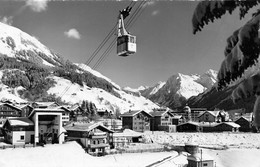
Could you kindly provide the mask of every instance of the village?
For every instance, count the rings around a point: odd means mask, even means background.
[[[197,132],[218,133],[227,132],[231,133],[248,132],[256,132],[252,124],[252,113],[246,113],[243,109],[228,111],[221,110],[209,111],[204,108],[192,108],[185,106],[182,111],[178,112],[167,108],[159,108],[152,111],[136,110],[128,111],[117,116],[113,116],[113,112],[108,110],[105,106],[97,105],[97,117],[91,119],[86,115],[82,107],[79,105],[68,106],[60,105],[56,102],[36,102],[23,104],[13,103],[9,101],[4,101],[0,103],[1,130],[1,141],[0,148],[30,147],[43,146],[47,144],[61,144],[67,141],[76,141],[82,146],[86,153],[96,156],[100,156],[113,153],[113,150],[121,151],[124,150],[134,143],[147,143],[148,140],[143,137],[144,132],[150,132],[151,133],[160,131],[165,133],[181,135],[181,132]],[[150,146],[151,151],[163,151],[163,147]],[[152,138],[148,143],[153,143]],[[139,149],[143,149],[139,144]]]

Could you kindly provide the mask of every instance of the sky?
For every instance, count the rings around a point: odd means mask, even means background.
[[[137,52],[131,56],[125,57],[119,57],[116,53],[116,44],[112,48],[110,54],[107,55],[102,63],[95,69],[122,87],[128,86],[134,88],[141,86],[152,86],[161,81],[165,81],[171,76],[177,73],[188,74],[202,74],[210,69],[219,70],[220,65],[224,58],[224,51],[227,37],[231,34],[250,18],[250,14],[246,15],[246,19],[240,20],[237,10],[233,15],[224,15],[221,19],[209,24],[200,32],[195,35],[192,34],[192,16],[198,2],[196,1],[176,1],[155,1],[147,2],[140,11],[140,15],[136,19],[127,29],[131,34],[136,36],[137,40]],[[75,63],[86,63],[94,52],[116,24],[117,24],[119,11],[125,8],[129,5],[133,5],[132,14],[143,1],[121,1],[107,0],[91,1],[77,0],[69,1],[27,0],[22,1],[8,0],[2,0],[0,3],[0,20],[5,23],[14,26],[35,37],[46,46],[63,57]],[[116,37],[114,33],[109,40],[91,62],[89,66],[93,68],[97,64],[98,60]],[[125,21],[131,18],[131,13]]]

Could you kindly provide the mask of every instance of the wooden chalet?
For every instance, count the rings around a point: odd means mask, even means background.
[[[115,133],[113,134],[113,138],[114,146],[117,147],[122,147],[130,144],[131,143],[138,143],[142,142],[142,133],[133,131],[134,130],[126,129],[122,132]]]
[[[141,132],[148,131],[150,130],[150,121],[152,117],[152,115],[148,113],[143,110],[137,110],[131,111],[131,110],[128,112],[123,113],[125,114],[121,114],[122,121],[123,127],[123,128]]]
[[[89,123],[85,124],[72,124],[68,126],[65,126],[66,132],[67,130],[68,139],[77,140],[84,146],[86,151],[90,154],[99,155],[104,155],[106,149],[113,148],[113,137],[112,137],[114,132],[106,127],[99,123]]]
[[[77,105],[73,105],[73,106],[69,108],[70,112],[70,119],[73,121],[82,121],[87,114],[87,112],[84,112],[83,108],[81,106]]]
[[[220,119],[220,115],[219,117],[220,111],[206,111],[202,112],[202,113],[198,115],[198,121],[201,122],[218,122]]]
[[[5,141],[5,142],[9,143],[13,145],[22,145],[32,143],[34,144],[34,124],[29,118],[25,117],[9,117],[5,122],[2,128],[2,131],[4,135]]]
[[[218,124],[214,127],[214,128],[216,132],[225,132],[223,131],[237,132],[239,131],[240,125],[237,124],[233,122],[223,122]]]
[[[154,131],[155,131],[159,130],[159,126],[167,126],[172,125],[172,121],[173,115],[170,111],[171,110],[154,110],[154,111],[149,113],[151,116],[152,114],[151,123],[151,130]]]
[[[254,114],[250,113],[245,113],[247,114],[244,114],[238,118],[237,119],[235,122],[236,124],[240,125],[239,131],[246,132],[253,131],[254,129],[252,120],[253,116],[252,115]]]
[[[21,117],[22,115],[22,110],[18,107],[15,106],[15,105],[8,103],[0,103],[0,118],[2,121],[6,119],[8,117]]]
[[[180,132],[198,132],[199,130],[199,123],[197,122],[187,122],[185,123],[184,123],[177,125],[177,131]]]

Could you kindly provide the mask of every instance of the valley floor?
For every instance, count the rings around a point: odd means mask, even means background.
[[[187,164],[186,155],[185,153],[179,155],[176,151],[150,153],[129,153],[109,155],[102,157],[94,157],[84,152],[80,145],[75,142],[68,142],[59,146],[58,144],[52,145],[46,145],[45,147],[27,148],[18,148],[12,149],[12,148],[1,150],[0,148],[0,166],[3,167],[80,167],[86,166],[95,167],[154,167],[156,166],[161,167],[168,167],[166,166],[176,167],[180,164]],[[260,146],[260,134],[250,133],[184,133],[146,132],[144,134],[148,147],[161,145],[172,144],[183,144],[189,141],[197,142],[198,144],[211,145],[209,144],[215,145],[220,144],[225,145],[230,149],[224,150],[217,150],[203,149],[203,154],[206,154],[210,156],[215,160],[217,167],[259,167],[260,161],[259,157],[260,157]]]

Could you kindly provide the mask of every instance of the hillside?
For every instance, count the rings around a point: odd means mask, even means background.
[[[75,64],[67,60],[65,60],[59,55],[50,50],[37,39],[24,32],[17,28],[0,23],[0,89],[1,99],[7,99],[18,102],[31,101],[56,101],[62,103],[69,103],[71,104],[80,103],[84,100],[90,101],[98,105],[100,104],[105,105],[113,111],[116,112],[125,112],[131,109],[141,109],[150,110],[159,107],[149,100],[141,96],[137,96],[133,94],[129,94],[121,89],[120,86],[98,72],[83,64]]]

